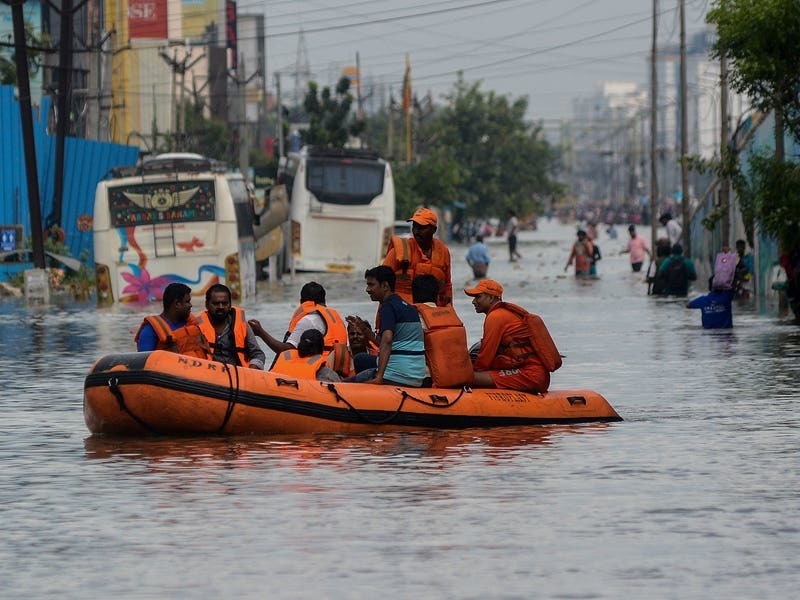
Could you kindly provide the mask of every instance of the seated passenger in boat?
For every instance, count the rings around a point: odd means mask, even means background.
[[[304,379],[315,379],[320,381],[337,382],[341,380],[338,374],[328,366],[326,359],[323,355],[324,337],[320,330],[310,329],[302,332],[297,349],[286,350],[278,354],[275,363],[270,371],[274,373],[278,373]]]
[[[180,283],[170,283],[164,290],[162,297],[163,311],[160,315],[152,315],[145,318],[135,336],[138,351],[166,350],[195,357],[209,359],[210,355],[209,343],[203,334],[197,320],[191,313],[191,290],[187,285]]]
[[[324,334],[324,348],[323,353],[325,358],[333,349],[335,343],[345,343],[347,339],[347,332],[345,322],[336,310],[326,306],[326,293],[324,288],[321,284],[312,281],[307,283],[301,288],[300,297],[300,304],[295,310],[292,316],[287,330],[282,341],[274,337],[266,331],[258,320],[252,319],[248,321],[254,333],[264,341],[271,350],[277,354],[287,350],[296,349],[303,332],[309,329],[316,329]]]
[[[377,366],[363,370],[347,380],[368,383],[399,385],[413,387],[422,387],[426,376],[424,339],[419,314],[415,307],[402,299],[394,290],[396,276],[393,270],[384,264],[365,271],[366,291],[372,300],[380,303],[378,314],[379,331],[377,335],[364,325],[364,320],[354,318],[347,320],[351,323],[360,327],[369,340],[378,344],[379,348]]]
[[[361,327],[349,322],[347,330],[348,334],[348,344],[336,343],[334,349],[328,356],[328,366],[343,378],[354,376],[358,371],[377,366],[378,348],[376,344],[368,340]],[[354,359],[358,355],[362,365],[365,359],[369,363],[357,369]],[[355,317],[347,316],[348,321],[357,319]],[[366,328],[369,329],[369,325],[365,324]]]
[[[473,298],[472,303],[476,312],[486,314],[480,349],[473,365],[474,373],[472,385],[477,388],[499,388],[541,393],[547,392],[550,381],[550,371],[561,365],[555,346],[538,351],[537,339],[545,338],[553,343],[547,331],[533,331],[530,320],[526,318],[527,311],[510,303],[502,302],[503,286],[494,280],[483,279],[474,288],[464,289],[465,293]],[[558,364],[549,369],[545,365],[553,351],[556,356],[551,359]]]
[[[260,370],[264,369],[266,357],[258,343],[255,334],[246,319],[244,310],[237,306],[233,306],[230,288],[222,284],[214,284],[205,292],[205,310],[197,316],[198,323],[209,343],[212,353],[212,360],[216,361]]]

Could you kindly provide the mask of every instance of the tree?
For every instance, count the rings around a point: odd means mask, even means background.
[[[355,119],[352,114],[353,95],[349,93],[350,81],[349,77],[341,77],[333,94],[327,85],[319,92],[318,85],[314,82],[309,82],[309,88],[304,101],[304,107],[307,113],[309,121],[308,129],[300,132],[301,138],[306,145],[321,146],[344,147],[351,137],[357,137],[364,128],[364,122]]]
[[[27,22],[25,24],[25,36],[26,52],[28,60],[28,69],[29,75],[33,75],[38,72],[42,61],[42,54],[49,43],[49,37],[45,32],[38,38],[33,32],[33,25]],[[0,85],[17,85],[17,70],[13,51],[9,56],[0,55]]]
[[[427,177],[418,177],[415,190],[430,201],[454,202],[459,200],[465,204],[467,214],[478,216],[505,214],[508,208],[522,214],[540,210],[545,199],[561,192],[561,187],[550,177],[558,169],[558,156],[542,137],[540,128],[524,120],[528,105],[526,98],[513,100],[493,92],[482,92],[479,83],[467,84],[460,75],[452,92],[446,96],[447,104],[441,111],[437,111],[425,134],[430,149],[416,160],[414,169],[428,169],[428,160],[435,160],[442,175],[447,172],[447,183],[440,192],[448,196],[428,196],[433,191],[423,189],[423,185],[430,185]]]
[[[800,185],[800,164],[785,160],[784,138],[787,133],[800,140],[800,2],[793,0],[715,0],[706,21],[717,26],[718,38],[712,47],[712,55],[718,58],[724,57],[730,61],[729,81],[732,89],[749,97],[756,108],[764,112],[773,112],[775,117],[775,151],[773,155],[762,151],[749,163],[749,173],[743,174],[738,164],[733,164],[733,183],[744,209],[761,223],[763,230],[777,239],[782,250],[787,251],[800,247]]]

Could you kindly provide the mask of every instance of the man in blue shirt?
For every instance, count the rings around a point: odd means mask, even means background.
[[[377,336],[362,319],[347,317],[348,322],[353,326],[360,327],[368,338],[379,345],[377,367],[365,369],[350,380],[369,383],[422,387],[426,374],[426,368],[423,330],[416,307],[405,302],[394,290],[396,276],[391,267],[381,265],[365,271],[366,291],[372,300],[380,303],[378,313],[379,330]]]
[[[701,309],[701,317],[702,327],[707,329],[726,328],[733,328],[731,302],[734,294],[734,290],[713,290],[705,295],[695,298],[687,303],[687,308],[697,308]]]
[[[475,279],[481,279],[486,277],[490,260],[490,255],[487,247],[483,242],[484,238],[482,234],[478,234],[475,241],[470,247],[466,256],[466,260],[472,269],[473,273]]]

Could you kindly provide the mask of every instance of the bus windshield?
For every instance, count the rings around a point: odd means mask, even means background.
[[[307,187],[320,203],[325,203],[354,206],[370,204],[373,199],[383,193],[385,170],[384,165],[373,162],[368,164],[353,160],[309,158],[307,165]]]

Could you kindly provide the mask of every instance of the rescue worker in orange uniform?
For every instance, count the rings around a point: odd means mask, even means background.
[[[145,318],[135,336],[138,351],[166,350],[177,353],[200,358],[210,358],[210,351],[208,342],[195,318],[191,313],[191,289],[183,283],[170,283],[164,290],[162,297],[163,311],[160,315],[152,315]]]
[[[451,305],[453,292],[451,276],[451,256],[448,248],[441,240],[434,238],[438,223],[437,214],[428,208],[418,208],[409,220],[412,224],[412,238],[393,236],[382,264],[391,267],[396,274],[395,292],[409,304],[413,303],[411,284],[415,276],[423,274],[430,274],[436,277],[439,287],[436,303],[440,306]]]
[[[222,284],[214,284],[206,292],[205,311],[196,316],[202,331],[209,343],[214,361],[263,370],[266,358],[251,327],[246,321],[244,309],[232,306],[230,289]]]
[[[278,354],[275,363],[269,371],[282,374],[304,379],[315,379],[320,381],[337,382],[341,380],[338,374],[329,367],[323,354],[324,338],[322,333],[315,329],[310,329],[303,332],[300,338],[297,349],[286,350]]]
[[[333,349],[336,343],[346,343],[348,338],[346,323],[335,309],[326,306],[326,293],[324,287],[318,283],[313,281],[307,283],[301,288],[300,297],[300,304],[295,310],[292,316],[286,333],[282,342],[274,337],[265,330],[257,319],[252,319],[248,321],[255,334],[263,340],[276,355],[287,350],[296,349],[303,332],[309,329],[316,329],[322,332],[324,337],[324,345],[323,354],[326,358]]]
[[[473,288],[464,289],[465,293],[473,298],[472,303],[477,313],[486,314],[480,348],[473,365],[474,373],[472,386],[478,388],[499,388],[542,393],[546,392],[550,383],[550,373],[544,365],[535,351],[531,340],[534,334],[524,319],[505,307],[502,300],[503,288],[498,282],[488,279],[483,279]]]

